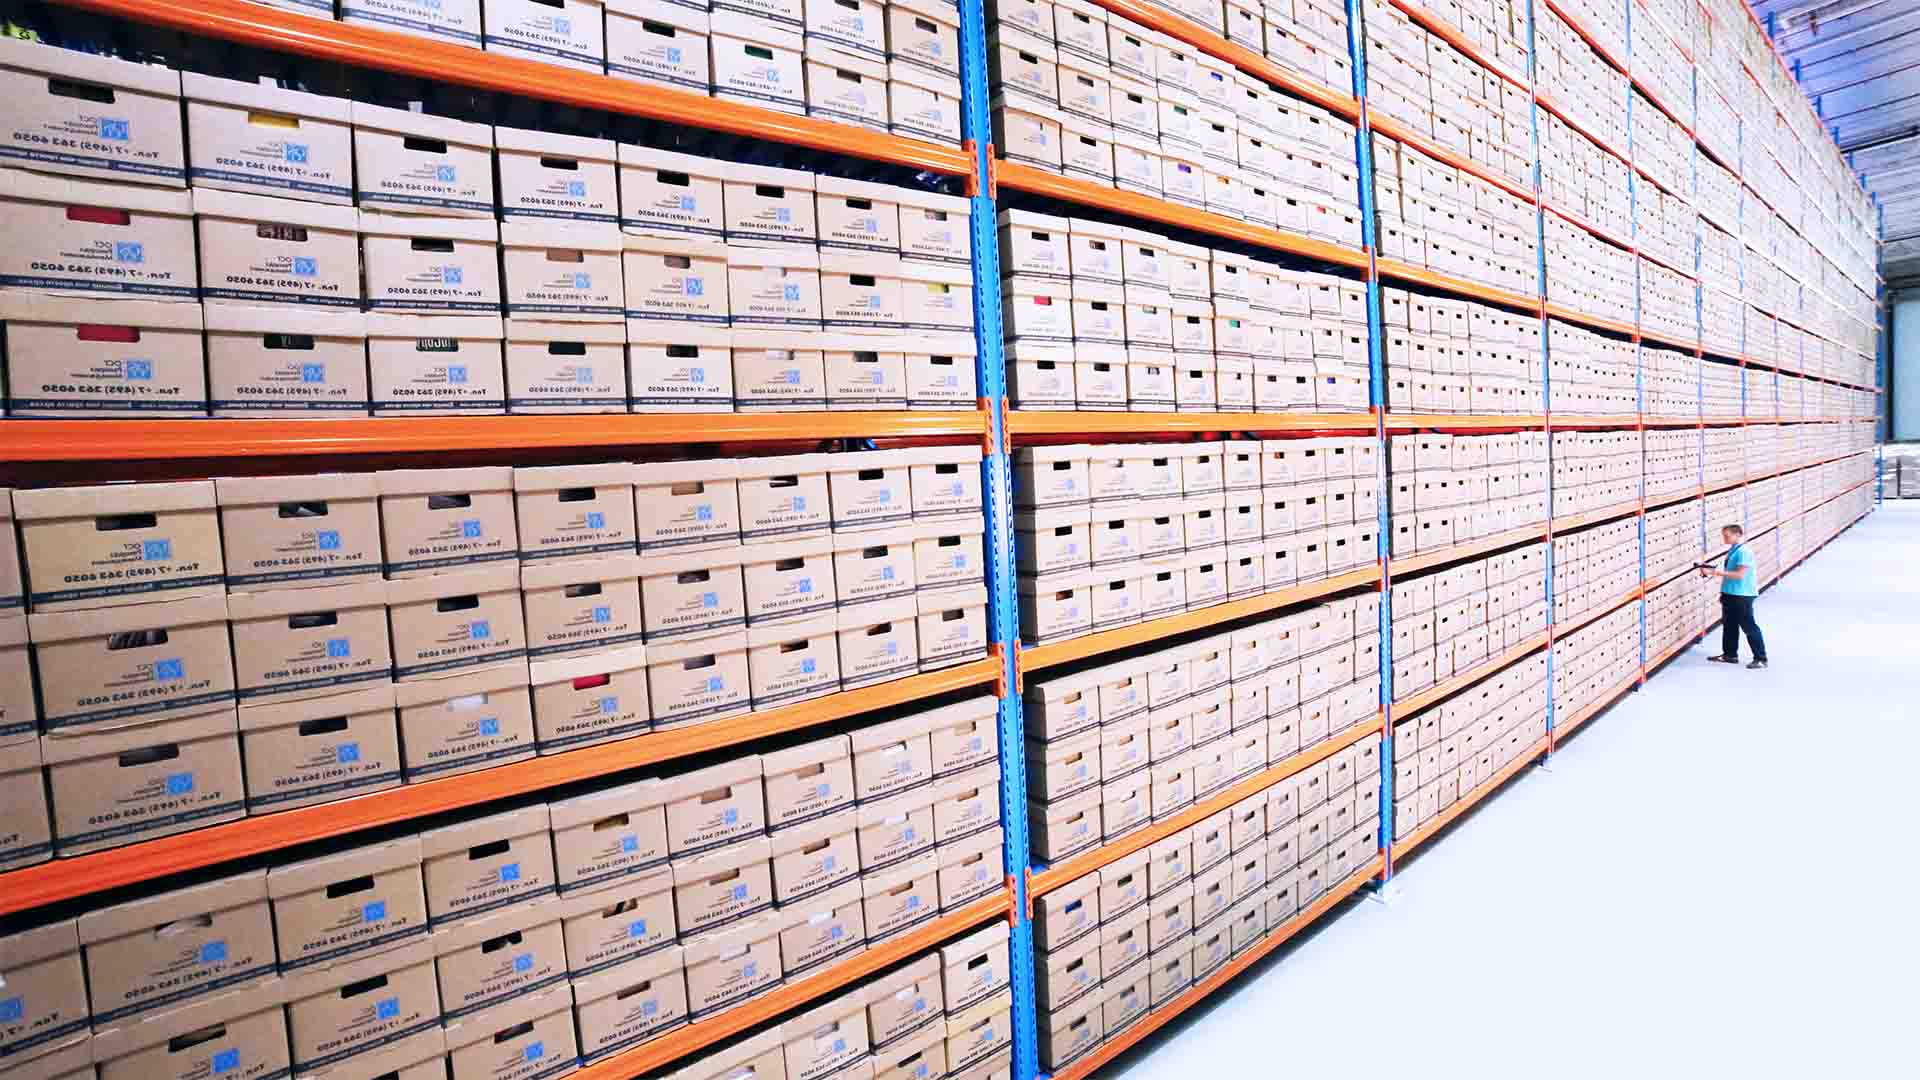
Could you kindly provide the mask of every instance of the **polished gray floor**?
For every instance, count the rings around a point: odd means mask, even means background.
[[[1915,897],[1920,765],[1920,505],[1890,502],[1765,593],[1757,608],[1773,663],[1764,673],[1705,663],[1710,648],[1695,646],[1576,735],[1543,769],[1531,769],[1409,862],[1380,901],[1361,900],[1117,1063],[1115,1080],[1215,1080],[1294,1077],[1725,1077],[1920,1076],[1910,1043],[1915,972],[1920,972],[1920,909]]]

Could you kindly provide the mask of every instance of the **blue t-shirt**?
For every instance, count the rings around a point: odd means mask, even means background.
[[[1758,594],[1758,578],[1756,565],[1749,549],[1743,544],[1736,544],[1728,552],[1724,568],[1729,571],[1745,568],[1747,572],[1745,577],[1738,579],[1723,579],[1722,592],[1731,595],[1752,597]]]

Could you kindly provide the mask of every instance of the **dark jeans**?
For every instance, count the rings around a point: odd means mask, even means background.
[[[1761,631],[1754,616],[1755,597],[1734,595],[1722,593],[1720,597],[1722,612],[1722,655],[1737,657],[1738,653],[1739,634],[1744,631],[1749,646],[1755,658],[1763,661],[1767,659],[1766,649]]]

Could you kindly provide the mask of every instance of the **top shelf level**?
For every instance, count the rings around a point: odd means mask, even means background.
[[[237,0],[61,0],[71,6],[177,30],[320,59],[460,85],[875,160],[957,176],[973,176],[973,157],[962,149],[804,116],[791,116],[758,107],[388,31],[337,22]]]

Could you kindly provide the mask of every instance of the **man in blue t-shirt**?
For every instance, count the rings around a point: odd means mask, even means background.
[[[1739,635],[1743,630],[1754,658],[1747,666],[1751,669],[1763,669],[1768,666],[1766,650],[1761,631],[1754,616],[1754,606],[1759,590],[1758,572],[1752,552],[1742,541],[1744,529],[1736,523],[1722,527],[1722,538],[1729,547],[1723,569],[1701,568],[1701,576],[1714,575],[1721,578],[1722,654],[1710,657],[1710,661],[1738,664]]]

